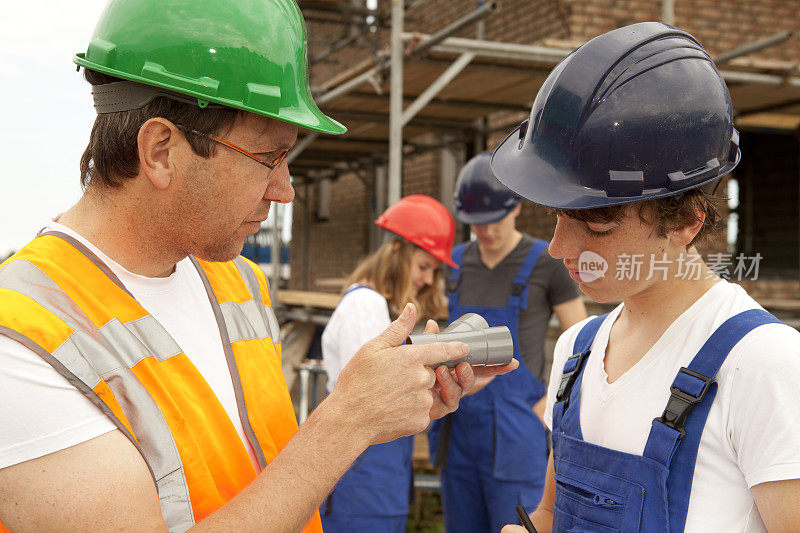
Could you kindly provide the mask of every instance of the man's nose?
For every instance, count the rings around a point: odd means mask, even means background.
[[[290,175],[287,162],[283,161],[282,163],[271,171],[268,184],[263,197],[266,201],[273,201],[281,203],[290,203],[294,198],[295,192],[290,179]]]
[[[578,257],[580,253],[580,244],[576,236],[575,227],[576,221],[566,219],[568,218],[560,215],[557,219],[553,237],[550,242],[548,249],[549,254],[556,259],[573,259]]]

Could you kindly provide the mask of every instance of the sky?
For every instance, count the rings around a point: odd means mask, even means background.
[[[85,52],[100,14],[107,0],[81,0],[77,3],[60,0],[40,0],[29,2],[4,2],[3,17],[5,21],[0,28],[0,152],[2,188],[0,192],[0,258],[24,245],[52,218],[67,209],[78,200],[81,194],[79,170],[79,160],[86,146],[95,114],[91,100],[90,88],[72,62],[73,53]],[[289,222],[283,236],[288,240]],[[282,210],[290,217],[288,208]]]
[[[4,3],[3,13],[5,22],[0,33],[0,145],[3,187],[0,191],[0,257],[23,246],[49,219],[68,208],[80,197],[79,172],[79,159],[86,145],[94,117],[89,88],[71,61],[74,52],[84,51],[91,37],[95,22],[105,4],[105,0],[82,0],[78,2],[65,2],[57,0]]]

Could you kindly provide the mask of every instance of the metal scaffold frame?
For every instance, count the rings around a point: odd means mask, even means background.
[[[388,24],[390,32],[388,47],[376,50],[372,56],[318,86],[315,96],[317,103],[333,116],[355,125],[349,134],[336,140],[314,134],[304,137],[290,155],[293,161],[303,150],[308,157],[296,161],[308,166],[298,166],[295,173],[302,180],[314,180],[316,176],[350,172],[354,164],[373,171],[382,165],[388,165],[385,202],[390,205],[401,197],[403,158],[413,152],[446,146],[452,142],[453,132],[460,132],[463,140],[492,131],[476,124],[477,120],[499,111],[525,112],[529,108],[538,85],[552,68],[581,43],[551,42],[544,45],[527,45],[452,36],[457,32],[482,21],[500,7],[497,1],[487,2],[430,35],[406,31],[408,0],[389,0],[390,10],[369,10],[349,2],[300,2],[301,8],[316,8],[325,3],[327,13],[339,11],[351,18],[353,12],[366,12]],[[714,59],[721,67],[721,73],[731,87],[738,118],[757,122],[771,119],[763,113],[787,112],[798,117],[796,121],[800,126],[800,78],[797,65],[784,62],[749,60],[743,56],[783,42],[792,37],[791,32],[782,32],[719,55]],[[452,89],[454,80],[467,77],[471,71],[496,73],[512,82],[517,79],[529,89],[522,98],[519,93],[505,99],[487,98],[477,86],[474,95]],[[432,130],[451,140],[432,144],[414,142],[419,133]],[[674,4],[665,0],[662,4],[662,16],[670,23],[674,18]],[[324,52],[311,57],[328,57],[330,48],[343,49],[343,37]],[[771,92],[754,104],[753,87]],[[468,96],[460,98],[452,97],[454,92]],[[512,89],[503,87],[506,94]]]
[[[488,1],[429,35],[411,31],[417,21],[406,12],[426,0],[381,0],[383,9],[367,9],[361,0],[297,1],[303,11],[316,13],[308,20],[345,27],[309,55],[312,63],[335,61],[338,54],[354,47],[367,48],[365,42],[373,46],[361,61],[354,61],[312,87],[316,102],[324,111],[348,125],[349,133],[337,138],[304,131],[288,157],[298,194],[297,207],[302,209],[302,265],[296,272],[303,281],[303,291],[283,291],[274,301],[283,305],[282,318],[323,325],[338,301],[337,295],[308,292],[309,232],[313,208],[326,199],[330,181],[344,174],[355,174],[372,193],[371,218],[402,197],[403,159],[427,150],[441,150],[441,177],[439,193],[443,200],[451,194],[455,178],[467,155],[469,144],[482,151],[488,134],[510,130],[528,113],[536,92],[551,70],[583,42],[548,39],[534,45],[484,40],[483,23],[500,8],[500,1]],[[738,128],[800,131],[800,62],[754,59],[747,56],[795,37],[786,31],[733,48],[713,58],[731,90]],[[675,24],[675,1],[662,0],[662,21]],[[454,35],[475,24],[475,39]],[[379,244],[376,227],[370,228],[370,248]],[[280,264],[274,254],[272,272],[276,282]],[[274,227],[271,235],[278,241],[279,228]],[[380,48],[379,32],[386,46]]]

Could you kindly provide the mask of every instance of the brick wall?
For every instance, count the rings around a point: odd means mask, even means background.
[[[675,25],[695,35],[711,53],[716,54],[734,49],[744,44],[764,38],[785,30],[800,30],[800,1],[762,0],[746,2],[732,2],[728,0],[686,0],[675,2]],[[565,2],[569,15],[572,38],[587,39],[615,28],[641,21],[661,20],[661,3],[647,0],[592,0]],[[753,57],[796,61],[800,54],[800,39],[793,38],[779,46],[774,46],[748,56]]]
[[[500,8],[484,19],[486,39],[507,42],[530,44],[544,38],[564,38],[569,36],[569,23],[566,12],[562,6],[563,1],[543,0],[498,0]],[[474,0],[430,0],[407,12],[408,25],[414,24],[414,31],[425,33],[433,33],[460,17],[477,8],[479,3]],[[475,25],[464,29],[455,35],[461,37],[475,37],[476,33]]]
[[[346,277],[353,268],[358,260],[368,252],[369,233],[372,221],[370,214],[372,191],[371,180],[366,187],[356,175],[351,173],[340,177],[330,188],[330,219],[322,221],[317,218],[318,185],[300,186],[297,192],[302,200],[295,200],[291,245],[292,275],[289,286],[294,289],[321,290],[315,280]],[[339,292],[337,287],[325,287],[328,291]],[[308,244],[304,243],[304,236],[308,236]]]
[[[426,151],[416,155],[404,158],[403,165],[402,191],[401,196],[406,196],[410,194],[425,194],[440,200],[439,180],[440,164],[440,160],[439,151],[435,149]],[[432,142],[435,139],[432,136],[422,138]]]

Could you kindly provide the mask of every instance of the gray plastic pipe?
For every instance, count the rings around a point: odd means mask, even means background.
[[[507,326],[490,327],[483,317],[474,313],[468,313],[459,318],[438,334],[420,334],[410,335],[407,340],[408,344],[420,345],[441,342],[459,341],[468,345],[469,353],[466,357],[456,360],[442,362],[446,366],[452,368],[462,362],[467,362],[473,366],[488,366],[501,365],[510,363],[513,357],[513,341],[510,331]]]

